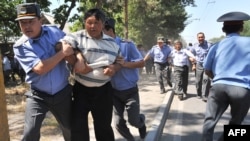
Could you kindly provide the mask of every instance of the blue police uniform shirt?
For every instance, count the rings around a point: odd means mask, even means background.
[[[161,49],[158,45],[154,45],[150,50],[148,53],[149,53],[150,57],[154,59],[154,62],[161,63],[162,63],[162,64],[167,62],[168,60],[168,58],[172,50],[169,46],[165,44],[165,46],[164,44],[162,48]]]
[[[250,38],[248,37],[242,37],[235,33],[233,33],[228,35],[222,40],[211,47],[205,60],[204,61],[204,69],[212,71],[214,75],[213,82],[213,84],[226,84],[231,85],[238,86],[250,89],[250,56]]]
[[[210,43],[205,40],[203,43],[204,44],[195,43],[192,48],[191,51],[196,57],[196,59],[195,57],[197,63],[203,63],[204,59],[205,59],[208,52],[212,44]]]
[[[42,29],[41,36],[35,39],[31,39],[27,37],[24,35],[14,44],[13,49],[15,56],[19,61],[22,67],[26,73],[26,82],[30,84],[31,84],[31,88],[34,89],[45,92],[52,95],[56,93],[66,86],[68,83],[69,71],[68,71],[66,66],[66,62],[62,60],[61,62],[56,65],[53,69],[45,74],[40,75],[33,72],[32,69],[35,66],[42,60],[48,59],[56,54],[55,49],[55,45],[59,40],[60,39],[64,37],[65,33],[63,32],[55,26],[42,26]]]
[[[119,71],[118,70],[115,74],[111,79],[111,83],[114,89],[119,90],[124,90],[138,86],[137,85],[137,83],[139,79],[139,69],[137,68],[134,69],[122,67]],[[116,36],[115,40],[118,45],[119,45],[121,53],[121,56],[123,56],[125,61],[128,62],[134,62],[143,60],[143,58],[139,51],[133,42],[129,41],[122,40],[121,38],[117,37]]]

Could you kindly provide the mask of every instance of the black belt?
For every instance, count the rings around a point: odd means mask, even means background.
[[[176,67],[183,67],[181,68],[189,67],[186,65],[182,66],[173,66]]]
[[[157,62],[153,62],[156,64],[163,65],[167,65],[168,67],[169,63],[167,62],[163,63]]]
[[[39,96],[49,97],[53,97],[63,91],[67,89],[69,89],[67,88],[71,85],[66,85],[63,89],[52,95],[53,94],[49,94],[45,92],[34,89],[31,89],[31,93],[34,95]]]

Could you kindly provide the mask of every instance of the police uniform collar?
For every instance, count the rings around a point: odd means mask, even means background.
[[[43,34],[49,30],[44,26],[42,26],[41,29],[40,35],[38,37],[34,38],[29,38],[29,40],[32,44],[34,41],[38,41]]]

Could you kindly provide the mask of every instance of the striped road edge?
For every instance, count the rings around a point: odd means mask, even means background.
[[[158,112],[155,117],[149,130],[146,137],[145,137],[144,141],[159,141],[161,137],[163,130],[164,127],[168,116],[172,101],[173,101],[174,94],[172,90],[171,90],[167,92],[163,102],[160,107]]]

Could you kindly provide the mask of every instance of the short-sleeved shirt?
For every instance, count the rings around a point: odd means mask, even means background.
[[[197,57],[195,58],[197,63],[203,63],[204,59],[205,59],[208,52],[212,44],[206,41],[205,40],[202,44],[196,43],[194,44],[191,50],[191,52]]]
[[[235,33],[233,33],[228,35],[222,40],[211,47],[204,62],[204,69],[207,70],[212,71],[214,75],[213,82],[213,84],[225,84],[243,87],[249,89],[250,89],[250,56],[250,38],[248,37],[242,37]]]
[[[120,51],[118,46],[113,38],[103,33],[102,34],[102,38],[100,39],[95,39],[88,35],[88,33],[84,30],[82,30],[72,34],[73,37],[74,35],[76,39],[79,44],[79,48],[86,60],[89,66],[94,67],[93,71],[86,74],[82,74],[76,73],[75,76],[75,80],[82,84],[83,85],[89,87],[99,87],[105,84],[111,80],[112,79],[108,76],[103,74],[103,68],[104,68],[109,65],[114,63]]]
[[[189,63],[189,57],[195,58],[195,57],[191,52],[186,49],[182,49],[179,51],[175,49],[171,51],[170,57],[172,58],[173,64],[174,66],[178,66],[181,67],[187,65],[188,67]]]
[[[172,50],[169,46],[165,45],[161,48],[157,45],[156,45],[152,47],[148,53],[150,56],[150,57],[154,59],[154,62],[164,64],[162,63],[167,63],[169,55],[170,55],[171,51]]]
[[[28,38],[28,37],[24,35],[14,44],[13,49],[15,56],[26,73],[26,82],[30,84],[31,84],[31,88],[34,89],[45,92],[52,95],[56,93],[65,87],[68,83],[69,72],[67,69],[65,61],[62,61],[55,66],[52,70],[44,74],[40,75],[32,71],[33,68],[42,60],[48,59],[56,54],[55,47],[56,43],[65,35],[65,33],[55,26],[42,26],[42,31],[40,37],[39,37],[35,39]]]
[[[139,72],[138,68],[130,69],[132,68],[126,68],[122,67],[113,77],[112,76],[111,83],[114,89],[119,90],[124,90],[135,87],[136,86],[139,79]],[[125,61],[128,62],[135,62],[143,60],[143,58],[142,56],[136,47],[133,42],[129,41],[122,40],[121,38],[117,37],[115,39],[118,45],[120,46],[121,56],[123,56]]]

